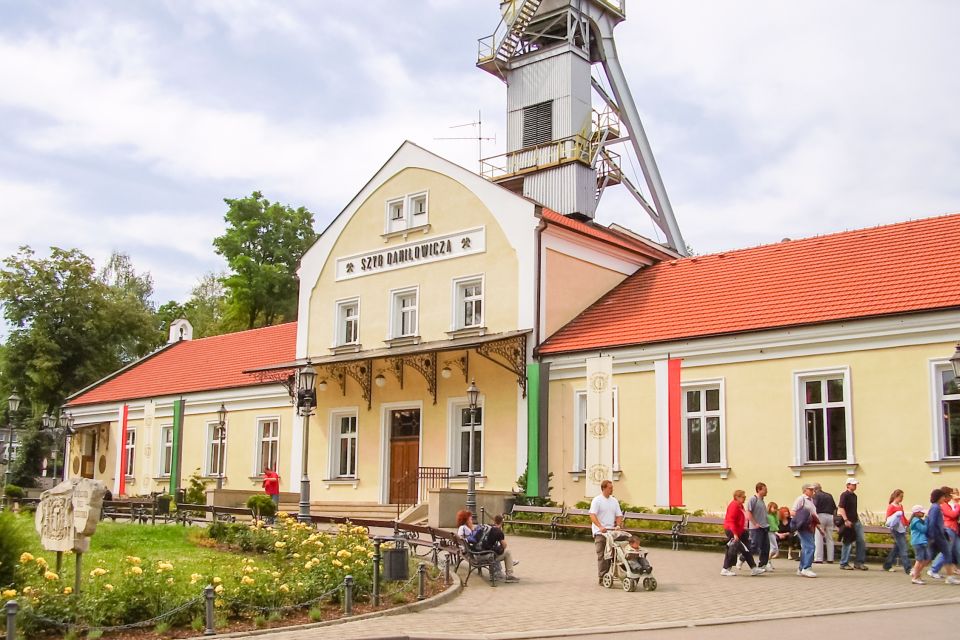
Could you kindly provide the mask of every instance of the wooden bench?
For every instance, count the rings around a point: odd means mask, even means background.
[[[465,540],[457,538],[460,551],[460,557],[468,563],[468,569],[466,577],[464,581],[464,586],[468,585],[471,574],[475,571],[481,576],[484,569],[488,570],[489,579],[491,586],[496,587],[496,578],[500,572],[498,568],[499,562],[496,558],[496,554],[492,551],[472,551]]]
[[[688,515],[683,517],[683,521],[678,532],[678,541],[685,543],[690,539],[695,538],[700,538],[710,540],[726,540],[726,535],[723,530],[723,519],[717,517],[697,516]],[[698,527],[709,526],[715,526],[719,528],[719,531],[706,531],[699,528],[695,530],[689,529],[690,525],[697,525]]]
[[[518,505],[514,504],[510,513],[504,515],[504,527],[516,525],[521,525],[548,529],[553,540],[556,536],[555,522],[564,515],[564,510],[560,507]]]
[[[566,530],[576,531],[591,530],[592,526],[589,520],[589,509],[568,508],[563,511],[562,515],[555,519],[554,525],[555,533],[554,537],[557,537],[561,531]],[[567,518],[574,517],[582,517],[586,517],[588,521],[584,523],[580,522],[570,522]]]
[[[680,536],[686,519],[682,515],[650,513],[644,512],[625,512],[623,529],[634,535],[667,536],[671,537],[671,548],[675,550],[679,548]],[[637,526],[632,526],[630,522],[644,522],[667,523],[668,527],[661,528]]]
[[[251,520],[255,519],[255,515],[251,509],[246,507],[230,507],[214,505],[182,503],[177,505],[177,509],[174,517],[175,521],[185,526],[197,522],[224,522],[231,523],[236,522],[238,516]]]
[[[156,515],[155,504],[153,501],[119,500],[112,500],[110,501],[103,501],[101,509],[101,519],[109,518],[113,521],[120,519],[128,520],[132,522],[139,522],[144,524],[148,521],[155,522]]]
[[[893,538],[889,528],[882,525],[864,525],[863,528],[865,536],[868,534],[881,534],[885,536],[885,542],[866,542],[867,551],[874,550],[878,550],[882,552],[887,552],[894,547]],[[909,534],[907,534],[908,541],[909,546]]]

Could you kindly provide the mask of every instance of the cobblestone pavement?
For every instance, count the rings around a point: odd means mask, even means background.
[[[902,571],[887,573],[874,563],[868,571],[841,571],[838,565],[813,565],[820,577],[813,579],[796,576],[796,561],[775,560],[775,573],[758,576],[720,577],[722,552],[650,550],[650,560],[660,587],[655,591],[626,593],[621,588],[605,589],[597,585],[594,547],[590,541],[540,539],[508,536],[508,541],[519,564],[516,569],[518,584],[499,584],[495,589],[473,576],[468,587],[454,600],[426,611],[310,629],[271,633],[271,640],[310,640],[326,638],[364,638],[409,636],[456,638],[553,637],[716,623],[723,621],[778,618],[849,611],[867,611],[945,603],[960,604],[960,587],[929,580],[926,586],[913,585]]]

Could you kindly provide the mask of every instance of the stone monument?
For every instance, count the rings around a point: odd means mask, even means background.
[[[106,487],[99,481],[82,478],[65,481],[41,494],[41,501],[35,515],[35,527],[40,536],[42,546],[49,551],[73,551],[83,554],[89,547],[89,539],[93,534],[100,519],[101,509]]]

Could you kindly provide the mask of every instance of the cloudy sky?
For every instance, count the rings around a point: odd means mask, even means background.
[[[109,0],[80,2],[0,0],[0,256],[11,255],[19,245],[79,247],[100,262],[114,248],[126,252],[156,279],[156,301],[184,300],[202,273],[224,267],[210,243],[223,229],[224,197],[241,197],[259,189],[270,199],[310,208],[321,230],[405,138],[470,168],[476,168],[477,143],[437,138],[473,135],[471,127],[450,129],[482,115],[485,133],[497,136],[483,147],[484,156],[503,152],[505,87],[475,67],[477,39],[492,32],[499,19],[496,0],[375,0],[340,2],[309,0]],[[628,20],[617,28],[619,52],[686,241],[699,253],[960,211],[960,37],[960,3],[949,0],[815,0],[799,3],[747,0],[628,0]],[[653,237],[656,231],[623,191],[607,191],[597,220],[621,222]]]

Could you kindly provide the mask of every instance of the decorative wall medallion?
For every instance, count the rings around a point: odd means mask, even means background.
[[[594,464],[596,465],[591,465],[587,471],[587,475],[590,481],[596,484],[600,483],[604,480],[608,479],[610,475],[610,469],[608,466],[601,464]]]
[[[79,457],[73,457],[72,462],[72,472],[75,474],[79,474],[80,470],[80,465],[81,463]]]
[[[107,464],[106,455],[101,455],[99,459],[98,465],[99,471],[101,474],[105,473],[106,468]]]
[[[146,458],[150,458],[151,454],[151,448],[148,444],[145,448],[144,455]]]
[[[590,387],[594,392],[599,393],[603,392],[608,387],[608,376],[604,373],[595,373],[590,377],[589,384]]]
[[[602,418],[596,418],[598,419],[591,420],[588,425],[588,430],[591,436],[598,439],[603,438],[609,433],[609,425],[608,421]]]

